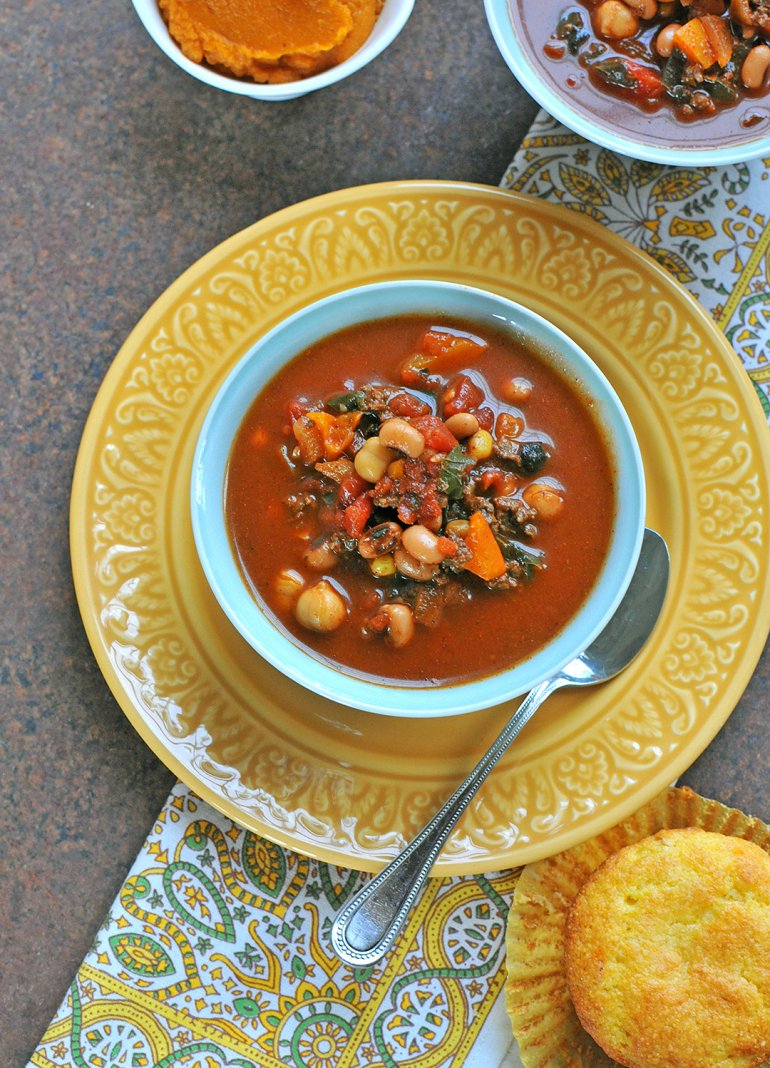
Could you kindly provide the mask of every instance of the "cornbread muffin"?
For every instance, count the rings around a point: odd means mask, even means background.
[[[581,1024],[606,1053],[627,1068],[754,1068],[770,1057],[770,856],[754,842],[690,827],[662,830],[612,854],[584,883],[567,914],[564,949],[567,986]]]

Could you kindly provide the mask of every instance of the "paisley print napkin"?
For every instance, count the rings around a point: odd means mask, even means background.
[[[660,262],[711,313],[741,359],[770,419],[770,157],[719,168],[666,167],[623,157],[588,142],[541,111],[504,176],[500,186],[556,202],[596,219]]]
[[[60,1007],[30,1062],[40,1068],[61,1065],[95,1068],[257,1068],[362,1068],[369,1065],[473,1065],[497,1068],[512,1039],[499,1007],[491,1025],[487,1018],[502,986],[506,915],[517,872],[431,881],[394,952],[377,967],[353,968],[333,957],[328,934],[334,913],[369,877],[308,859],[240,829],[178,783],[171,794]]]
[[[174,789],[30,1063],[40,1068],[65,1065],[80,1068],[283,1068],[388,1068],[407,1063],[413,1068],[514,1068],[520,1064],[499,995],[503,983],[505,919],[517,872],[431,881],[393,953],[377,967],[351,969],[330,955],[328,933],[334,914],[368,877],[308,859],[240,829],[180,785]],[[657,259],[710,311],[739,354],[770,418],[770,159],[718,169],[667,168],[623,158],[589,144],[541,112],[502,180],[502,186],[562,203],[595,218]]]

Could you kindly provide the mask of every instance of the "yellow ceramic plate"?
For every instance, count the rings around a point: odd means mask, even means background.
[[[670,596],[652,641],[626,674],[594,691],[562,692],[551,698],[495,772],[449,842],[437,873],[477,872],[522,864],[553,854],[623,819],[665,787],[696,758],[728,717],[753,670],[768,630],[768,434],[760,407],[737,358],[709,318],[659,265],[588,219],[552,205],[491,188],[456,183],[412,182],[377,185],[333,193],[279,212],[234,236],[195,264],[162,295],[131,333],[104,381],[86,427],[75,473],[71,513],[71,545],[76,588],[86,628],[101,669],[128,718],[161,759],[200,795],[242,825],[315,857],[367,870],[379,868],[444,800],[502,726],[511,707],[449,719],[405,721],[354,711],[321,699],[283,678],[247,646],[224,617],[206,584],[192,541],[188,500],[192,453],[204,413],[225,375],[261,334],[290,312],[330,292],[379,279],[412,277],[449,279],[488,288],[526,304],[568,332],[600,365],[622,397],[639,437],[648,479],[648,522],[667,538],[673,563]]]

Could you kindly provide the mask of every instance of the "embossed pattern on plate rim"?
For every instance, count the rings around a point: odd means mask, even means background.
[[[766,555],[769,448],[763,415],[735,354],[700,307],[654,262],[597,224],[551,204],[496,189],[463,183],[414,181],[343,190],[288,208],[253,225],[212,250],[175,281],[141,319],[117,356],[97,396],[84,433],[74,479],[71,515],[71,548],[76,589],[88,636],[105,678],[127,716],[158,756],[199,794],[237,822],[283,844],[331,861],[374,871],[398,846],[398,835],[366,836],[367,828],[344,829],[340,816],[325,821],[309,809],[283,812],[278,820],[257,817],[221,785],[221,767],[207,779],[190,759],[190,737],[182,744],[158,731],[136,694],[119,677],[102,626],[104,607],[94,603],[92,560],[84,548],[98,529],[104,533],[104,509],[86,515],[95,463],[111,402],[120,392],[123,376],[159,324],[174,315],[194,317],[196,298],[238,263],[240,276],[248,255],[267,247],[279,261],[302,228],[323,220],[327,245],[340,218],[359,220],[381,258],[378,274],[335,280],[337,289],[379,276],[448,276],[513,293],[517,287],[499,281],[508,223],[518,222],[522,248],[529,242],[545,288],[557,286],[569,301],[598,301],[591,275],[592,261],[618,264],[617,277],[634,274],[687,311],[682,336],[708,338],[714,358],[700,381],[697,345],[673,355],[659,339],[660,351],[649,361],[657,390],[679,391],[680,432],[690,435],[690,452],[707,454],[745,478],[741,497],[705,479],[699,504],[688,495],[683,522],[695,524],[707,507],[755,545],[754,562],[736,558],[746,602],[742,618],[727,624],[730,640],[712,650],[702,635],[727,608],[705,609],[726,599],[730,576],[710,575],[715,585],[704,596],[704,621],[674,635],[664,655],[684,694],[692,690],[692,707],[679,708],[664,685],[646,695],[647,706],[631,725],[632,736],[661,703],[685,738],[650,768],[634,767],[628,737],[612,738],[612,729],[603,729],[600,747],[590,737],[563,753],[558,808],[571,813],[573,823],[548,830],[548,811],[537,826],[534,815],[526,841],[516,842],[517,826],[498,827],[487,836],[464,823],[436,870],[439,875],[522,864],[562,849],[624,818],[681,773],[705,747],[730,714],[758,659],[770,622]],[[388,251],[385,220],[397,229],[398,216],[437,227],[433,245],[416,237],[404,262],[383,259]],[[741,419],[741,456],[724,454],[726,430],[719,420],[720,407]],[[469,257],[485,233],[486,274],[451,257]],[[622,753],[627,767],[599,768],[607,745]],[[196,383],[166,379],[159,388],[185,395]],[[557,243],[549,258],[536,241],[550,227]],[[498,790],[519,778],[509,768],[498,771]],[[466,224],[452,236],[451,213],[458,206]],[[237,356],[254,341],[254,322],[248,339],[231,347]],[[622,780],[629,767],[642,780],[624,788]],[[543,777],[542,768],[528,771],[531,791]],[[511,809],[521,802],[514,788],[508,800]],[[705,413],[703,425],[693,423],[694,413]],[[347,239],[353,243],[362,236],[350,230]],[[206,742],[196,738],[198,757]],[[147,515],[134,519],[143,530]],[[428,809],[433,802],[429,796],[420,799]],[[526,765],[526,748],[517,754]],[[632,330],[632,319],[619,325]],[[606,785],[613,797],[601,796]],[[290,273],[281,282],[292,285]],[[319,291],[303,294],[313,300]]]

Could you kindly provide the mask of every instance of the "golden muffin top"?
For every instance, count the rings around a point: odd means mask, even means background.
[[[745,840],[694,828],[665,830],[625,847],[602,864],[582,887],[568,914],[565,938],[565,968],[570,995],[583,1026],[608,1055],[629,1068],[754,1068],[770,1057],[770,856],[758,846]]]

